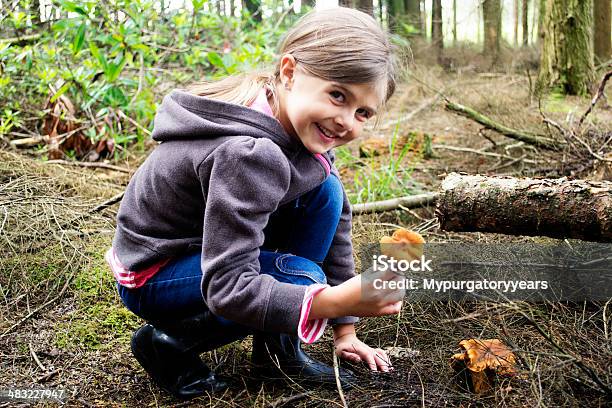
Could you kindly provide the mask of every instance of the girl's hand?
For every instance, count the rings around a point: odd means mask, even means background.
[[[310,312],[309,319],[330,318],[345,316],[356,316],[361,317],[390,315],[400,313],[405,290],[395,289],[380,289],[374,284],[371,276],[358,275],[337,286],[326,288],[314,297]],[[392,274],[378,274],[376,276],[387,282],[400,280],[402,278]]]
[[[384,350],[380,349],[374,349],[367,345],[357,338],[356,334],[352,333],[349,333],[334,339],[336,355],[346,360],[357,363],[363,361],[368,364],[369,368],[373,371],[380,371],[387,372],[393,369],[389,358]]]

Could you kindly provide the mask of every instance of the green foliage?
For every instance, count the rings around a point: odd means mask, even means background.
[[[22,126],[21,116],[42,111],[47,101],[56,102],[63,94],[74,104],[77,118],[96,132],[88,132],[89,137],[100,139],[100,134],[114,138],[117,144],[141,142],[151,129],[157,104],[162,98],[156,92],[167,92],[169,88],[258,68],[271,63],[279,36],[298,16],[290,15],[279,23],[274,17],[254,25],[246,9],[240,17],[218,15],[212,11],[216,5],[204,0],[191,0],[192,10],[180,8],[159,13],[159,2],[151,0],[112,0],[107,2],[54,0],[50,12],[64,17],[34,28],[25,12],[11,12],[8,17],[0,20],[0,32],[40,35],[32,42],[0,42],[0,99],[11,102],[8,112],[0,113],[0,136]],[[29,131],[41,125],[31,122]],[[112,121],[104,119],[112,116]]]
[[[337,166],[340,171],[346,166],[353,175],[353,185],[345,184],[350,202],[354,204],[388,199],[415,193],[415,185],[411,178],[412,172],[417,161],[423,155],[422,151],[415,154],[412,150],[416,137],[416,133],[408,135],[406,142],[400,149],[400,137],[396,131],[389,143],[389,153],[383,156],[375,156],[368,158],[358,158],[353,156],[347,147],[336,148]],[[422,149],[426,152],[430,145],[426,139]]]

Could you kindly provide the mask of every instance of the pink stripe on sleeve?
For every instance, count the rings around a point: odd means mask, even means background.
[[[308,287],[305,294],[302,302],[302,306],[300,314],[300,320],[298,326],[298,337],[304,342],[308,344],[313,343],[321,337],[327,325],[328,319],[320,319],[308,320],[314,296],[330,285],[322,284],[313,284]]]
[[[327,161],[321,154],[317,153],[318,154],[314,154],[314,155],[322,164],[325,169],[328,176],[330,175],[331,169],[331,168],[328,162]]]

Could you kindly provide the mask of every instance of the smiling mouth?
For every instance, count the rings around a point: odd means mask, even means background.
[[[316,126],[323,135],[329,138],[341,138],[338,135],[323,127],[317,123],[315,123]]]

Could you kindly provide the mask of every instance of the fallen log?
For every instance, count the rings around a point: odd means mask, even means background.
[[[473,120],[487,128],[495,131],[507,137],[532,145],[546,149],[556,151],[561,149],[564,144],[541,135],[531,133],[510,128],[502,124],[496,122],[490,118],[466,106],[456,103],[447,100],[445,106],[447,110],[454,112],[469,119]]]
[[[545,236],[557,238],[576,238],[589,241],[612,242],[612,182],[558,179],[538,179],[502,177],[492,177],[451,173],[445,179],[442,184],[442,191],[437,201],[436,214],[440,222],[441,229],[448,231],[483,232],[492,232],[512,235]]]

